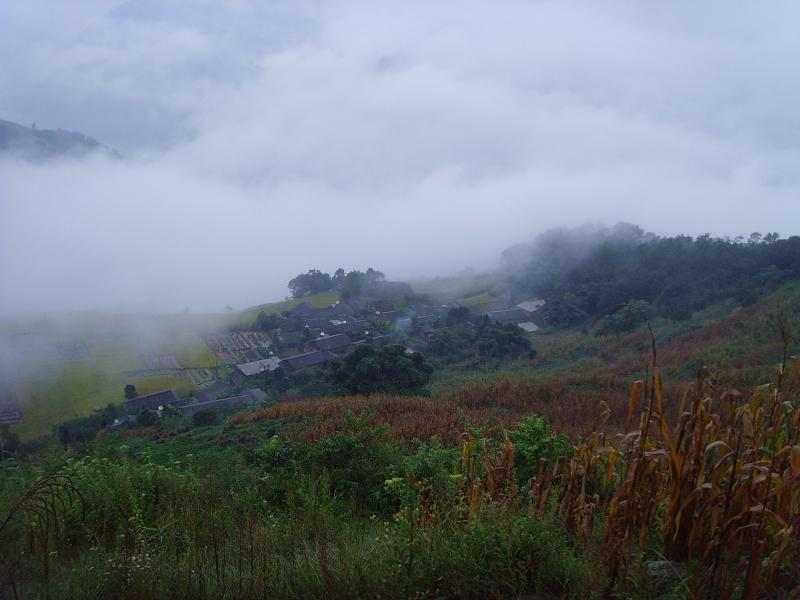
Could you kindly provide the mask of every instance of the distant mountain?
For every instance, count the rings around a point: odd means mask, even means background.
[[[38,161],[59,158],[79,158],[93,152],[100,152],[115,158],[121,158],[120,154],[115,150],[82,133],[66,131],[61,129],[53,130],[39,129],[34,126],[28,127],[12,122],[0,119],[0,155],[13,155],[28,160]]]

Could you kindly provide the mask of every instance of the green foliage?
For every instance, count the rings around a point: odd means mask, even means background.
[[[556,433],[551,427],[547,418],[543,416],[531,415],[519,423],[516,428],[508,432],[509,438],[514,445],[518,476],[524,481],[535,475],[538,464],[541,459],[553,460],[561,456],[570,456],[573,448],[571,441],[566,436]]]
[[[749,240],[712,238],[709,234],[693,238],[688,236],[658,237],[630,224],[621,223],[610,229],[561,229],[545,232],[527,247],[510,249],[503,254],[510,271],[509,283],[518,295],[543,297],[548,301],[542,311],[549,324],[559,327],[581,323],[615,305],[633,300],[644,300],[652,304],[659,314],[673,320],[686,318],[693,312],[724,299],[734,298],[748,305],[788,280],[800,278],[800,236],[781,240],[777,234],[753,234]]]
[[[385,440],[386,431],[385,427],[373,428],[369,426],[367,415],[357,416],[347,413],[347,428],[322,440],[311,447],[304,459],[314,472],[328,476],[331,493],[352,502],[355,506],[380,509],[386,501],[382,494],[385,481],[397,474],[400,457],[398,448]]]
[[[288,282],[288,286],[291,291],[294,298],[300,298],[327,291],[332,289],[331,276],[316,269],[310,269],[307,273],[298,275]]]
[[[94,440],[100,431],[111,424],[116,417],[120,414],[120,409],[117,405],[109,404],[106,408],[89,416],[68,420],[54,428],[56,436],[64,448],[71,446],[80,446]]]
[[[149,427],[155,425],[158,419],[154,412],[146,409],[141,410],[136,417],[137,424],[142,426]]]
[[[400,394],[415,394],[421,392],[430,379],[433,369],[421,353],[407,354],[404,346],[395,344],[376,349],[367,345],[361,345],[341,359],[334,360],[331,364],[329,377],[335,392],[341,394],[370,394],[377,393]]]
[[[210,409],[202,409],[193,413],[192,418],[192,424],[196,427],[201,427],[215,425],[218,421],[218,416],[216,412]]]
[[[478,329],[475,338],[475,347],[479,355],[484,358],[516,358],[524,356],[535,357],[535,352],[530,340],[521,328],[511,323],[501,324],[485,322]]]
[[[311,269],[307,273],[298,275],[289,282],[288,286],[294,298],[300,298],[331,290],[336,290],[342,292],[342,296],[346,301],[359,295],[373,283],[384,280],[384,274],[370,267],[366,272],[354,271],[346,273],[341,268],[337,269],[333,276],[315,269]]]
[[[637,301],[602,318],[598,323],[595,330],[596,335],[620,335],[632,332],[645,322],[644,317],[652,314],[652,309],[649,303],[642,301]]]
[[[124,395],[125,399],[132,399],[138,397],[138,393],[135,386],[132,384],[126,384],[124,390]]]
[[[429,337],[427,351],[432,355],[441,358],[449,362],[461,359],[472,354],[474,350],[472,346],[473,341],[470,335],[465,332],[442,331]]]
[[[256,317],[256,324],[258,328],[268,332],[277,328],[280,324],[280,319],[278,315],[274,314],[268,314],[264,311],[260,311]]]

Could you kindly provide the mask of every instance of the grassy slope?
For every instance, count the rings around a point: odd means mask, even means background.
[[[301,303],[306,302],[316,308],[324,308],[334,303],[340,299],[340,292],[333,291],[329,291],[298,299],[290,299],[279,302],[264,304],[249,308],[237,314],[234,320],[236,323],[247,326],[254,324],[257,316],[261,311],[267,314],[276,314],[288,310]]]
[[[439,278],[420,280],[410,282],[415,293],[429,295],[435,300],[444,303],[456,301],[468,301],[477,297],[485,296],[490,298],[482,301],[490,301],[495,298],[494,294],[503,287],[496,274],[479,274],[471,277],[461,278]]]
[[[26,422],[13,428],[23,437],[27,438],[48,433],[54,425],[69,419],[90,414],[93,408],[122,402],[124,384],[133,383],[141,394],[170,388],[180,395],[188,394],[194,388],[186,379],[166,376],[136,377],[122,375],[126,372],[145,370],[132,339],[141,332],[153,338],[151,345],[153,353],[176,356],[185,369],[215,368],[219,363],[200,336],[203,332],[222,330],[233,324],[250,326],[259,312],[278,313],[306,300],[315,307],[326,307],[339,299],[337,291],[311,296],[302,300],[291,300],[249,308],[239,313],[211,315],[112,315],[101,313],[86,313],[55,316],[26,324],[0,324],[0,337],[24,338],[33,335],[50,335],[86,344],[91,357],[78,360],[65,360],[24,368],[18,372],[16,390]]]
[[[669,377],[685,381],[692,379],[698,368],[707,367],[734,385],[754,385],[769,379],[781,357],[779,338],[771,323],[781,306],[787,306],[790,314],[800,313],[800,284],[790,284],[749,307],[741,307],[731,302],[717,304],[695,314],[687,321],[673,322],[657,319],[652,322],[658,349],[658,363]],[[464,387],[502,378],[538,382],[558,382],[587,389],[606,381],[626,382],[642,376],[643,370],[650,362],[649,339],[643,327],[631,334],[619,336],[597,336],[578,329],[535,333],[530,336],[538,353],[534,360],[522,359],[511,363],[499,364],[467,362],[438,370],[431,387],[434,394],[448,393]],[[800,352],[798,347],[790,349],[794,353]]]
[[[780,359],[777,337],[769,332],[768,320],[778,304],[786,302],[800,308],[800,284],[785,287],[751,307],[741,308],[732,303],[722,303],[695,314],[689,320],[677,323],[655,320],[653,324],[658,340],[659,362],[671,377],[690,379],[698,367],[707,366],[715,370],[724,365],[726,370],[719,374],[736,384],[755,384],[772,375],[765,363],[775,363]],[[647,335],[642,331],[620,337],[587,335],[578,329],[556,332],[542,331],[531,336],[539,355],[533,360],[522,359],[508,364],[471,364],[449,365],[437,371],[431,389],[434,395],[446,394],[474,385],[482,385],[506,378],[531,382],[558,382],[585,390],[596,388],[603,381],[625,382],[639,376],[648,359]],[[124,383],[134,383],[143,394],[170,386],[179,393],[188,393],[192,388],[185,380],[165,377],[143,378],[123,377],[121,373],[144,368],[134,349],[105,337],[87,340],[92,359],[65,362],[21,374],[18,391],[27,423],[17,428],[24,437],[48,432],[53,424],[88,413],[95,407],[121,401]],[[185,366],[199,368],[216,366],[216,361],[198,334],[208,322],[185,314],[169,317],[153,317],[145,323],[140,316],[130,318],[140,327],[159,328],[170,333],[159,350],[166,354],[176,354]],[[220,315],[226,322],[251,323],[259,311],[279,312],[297,304],[299,299],[257,306],[234,315]],[[329,292],[304,299],[316,306],[326,306],[336,301],[339,295]],[[439,297],[448,301],[447,293],[461,293],[463,288],[443,290]],[[473,298],[490,297],[485,289]]]

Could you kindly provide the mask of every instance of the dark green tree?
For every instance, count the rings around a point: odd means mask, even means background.
[[[138,395],[136,388],[133,384],[126,384],[124,390],[124,395],[125,399],[132,399],[137,397]]]
[[[358,346],[355,350],[343,357],[332,362],[329,371],[329,378],[335,392],[339,394],[370,394],[377,393],[400,394],[411,394],[420,393],[431,378],[433,369],[421,353],[407,353],[404,345],[394,344],[378,349],[365,345]]]
[[[307,273],[298,275],[289,282],[288,286],[291,291],[294,298],[299,298],[327,291],[332,289],[332,279],[330,274],[324,273],[316,269],[310,269]]]
[[[146,409],[143,409],[137,416],[137,422],[139,425],[147,427],[155,425],[157,421],[157,417],[154,412]]]
[[[485,322],[479,327],[475,337],[474,344],[479,355],[484,358],[518,358],[524,356],[534,357],[536,353],[530,340],[522,329],[513,323],[500,324]]]
[[[208,409],[203,409],[195,412],[192,416],[192,424],[196,427],[215,425],[218,421],[218,416],[215,411]]]

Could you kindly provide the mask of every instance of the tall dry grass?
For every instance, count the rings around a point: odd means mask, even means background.
[[[776,382],[759,388],[747,398],[735,390],[721,390],[706,369],[686,391],[673,417],[666,408],[663,382],[657,367],[648,380],[633,384],[626,421],[633,424],[640,404],[646,405],[635,428],[614,437],[603,432],[604,419],[597,422],[593,432],[580,443],[571,459],[541,465],[531,485],[532,507],[543,511],[551,494],[557,493],[560,518],[569,528],[588,538],[598,517],[605,520],[603,551],[608,571],[608,593],[624,579],[627,564],[636,549],[643,551],[654,535],[661,538],[658,550],[668,559],[693,565],[694,576],[686,583],[692,597],[755,599],[782,592],[800,594],[800,572],[796,564],[800,541],[800,364],[785,354]]]
[[[230,420],[230,426],[279,419],[293,419],[297,422],[284,430],[289,437],[297,441],[314,442],[344,429],[348,410],[356,414],[369,413],[371,426],[388,424],[390,437],[397,440],[426,440],[436,435],[447,445],[456,444],[467,427],[476,426],[501,433],[503,428],[510,428],[522,418],[533,413],[547,416],[556,430],[576,436],[587,432],[587,424],[607,406],[611,411],[609,422],[614,431],[622,431],[627,408],[627,392],[610,387],[601,391],[583,392],[556,384],[540,384],[523,381],[503,380],[499,382],[476,385],[441,397],[395,396],[381,395],[299,400],[277,404],[254,412],[236,416]]]

